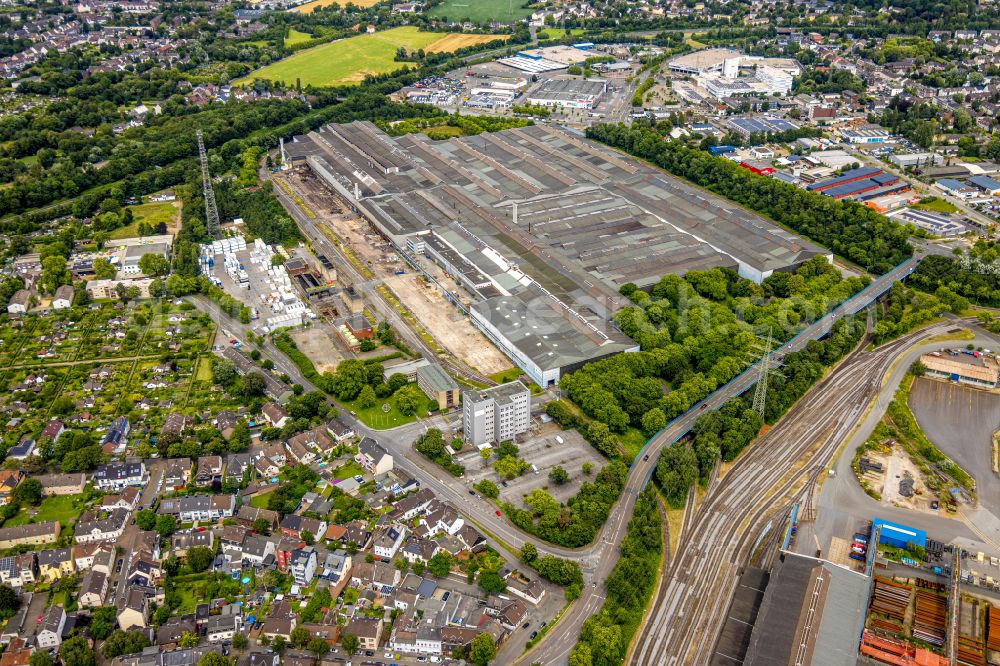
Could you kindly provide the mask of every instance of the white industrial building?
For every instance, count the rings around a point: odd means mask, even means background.
[[[607,90],[607,81],[600,79],[565,79],[561,80],[546,80],[527,95],[529,105],[559,108],[592,109],[599,101],[601,97]]]

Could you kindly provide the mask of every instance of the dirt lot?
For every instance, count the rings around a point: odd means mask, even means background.
[[[556,424],[547,424],[526,442],[519,443],[520,457],[539,468],[537,475],[530,470],[521,476],[508,482],[508,487],[501,487],[500,501],[510,501],[519,505],[523,496],[538,488],[545,488],[557,501],[564,502],[577,493],[583,481],[593,481],[597,473],[608,461],[599,454],[575,431],[562,431]],[[471,484],[485,478],[500,484],[501,479],[492,468],[492,459],[489,467],[484,468],[477,451],[462,454],[459,461],[466,466],[466,475]],[[569,473],[569,481],[559,487],[548,480],[548,472],[556,466],[561,466]],[[589,461],[593,465],[590,476],[582,474],[582,464]],[[557,436],[563,440],[562,445],[556,440]]]
[[[456,356],[482,373],[488,375],[511,368],[511,362],[452,305],[446,302],[440,291],[416,274],[409,273],[404,275],[387,278],[385,282],[407,308],[412,312],[431,335]]]
[[[920,426],[930,441],[976,479],[979,500],[986,508],[995,513],[1000,512],[1000,484],[992,470],[992,434],[1000,425],[1000,395],[947,382],[918,377],[911,390],[909,405]]]
[[[334,372],[337,365],[343,358],[337,345],[327,332],[317,327],[293,330],[290,335],[298,347],[314,364],[318,372]]]

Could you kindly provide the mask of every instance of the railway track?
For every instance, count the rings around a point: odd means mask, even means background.
[[[881,380],[901,352],[912,344],[942,331],[937,328],[903,337],[872,352],[855,352],[800,400],[778,424],[743,454],[725,476],[711,488],[685,529],[685,538],[679,546],[666,580],[660,587],[644,631],[631,656],[630,663],[680,665],[708,663],[740,573],[768,519],[781,514],[796,495],[805,494],[817,468],[825,469],[862,415]]]

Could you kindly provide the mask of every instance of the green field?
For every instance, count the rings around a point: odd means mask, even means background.
[[[538,39],[560,39],[566,36],[566,30],[555,28],[548,28],[538,32]],[[582,28],[573,28],[569,30],[571,36],[576,37],[585,35],[586,30]]]
[[[169,228],[175,226],[177,209],[173,202],[155,202],[136,205],[129,207],[133,215],[133,223],[125,227],[122,227],[111,232],[110,236],[112,240],[138,236],[138,224],[144,221],[153,228],[162,222],[166,224]]]
[[[64,495],[62,496],[55,496],[43,499],[40,505],[36,507],[37,512],[33,517],[35,523],[58,520],[64,528],[68,526],[70,521],[76,519],[83,510],[83,495]],[[12,527],[27,524],[32,518],[23,507],[14,517],[4,522],[3,527]]]
[[[361,82],[366,75],[388,73],[402,68],[406,63],[394,61],[396,50],[401,46],[411,49],[422,49],[448,35],[440,33],[422,32],[415,27],[399,27],[382,32],[362,35],[321,45],[301,51],[252,73],[234,83],[239,84],[251,83],[255,78],[292,83],[299,79],[302,85],[325,86],[334,86]]]
[[[930,197],[912,206],[913,208],[929,210],[944,213],[954,213],[958,211],[958,207],[946,200],[935,197]]]
[[[255,508],[264,509],[268,509],[268,501],[273,491],[257,495],[251,498],[250,502],[250,506]]]
[[[486,23],[492,20],[496,20],[501,22],[516,21],[532,15],[532,9],[523,7],[525,0],[445,0],[441,4],[436,6],[426,13],[429,18],[446,18],[457,21],[461,21],[467,19],[475,23]]]
[[[386,400],[380,398],[374,407],[363,409],[358,406],[356,401],[343,402],[345,409],[349,410],[368,426],[374,429],[390,429],[416,420],[416,415],[405,415],[398,408],[396,404],[397,396],[393,395]],[[427,405],[430,401],[421,393],[422,400],[418,405],[416,414],[422,416],[426,415]],[[389,412],[383,411],[383,404],[389,404]]]
[[[293,28],[289,30],[289,32],[285,39],[285,46],[290,47],[314,39],[314,36],[308,33],[298,31]]]
[[[350,461],[333,470],[333,477],[338,480],[344,480],[355,476],[364,474],[365,470],[360,465],[353,461]]]

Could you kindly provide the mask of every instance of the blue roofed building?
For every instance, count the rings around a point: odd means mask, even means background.
[[[925,548],[927,541],[926,531],[892,522],[876,517],[873,522],[873,530],[880,528],[878,544],[884,544],[899,548],[905,549],[911,544]]]
[[[986,176],[979,175],[968,178],[968,182],[972,185],[992,196],[1000,196],[1000,182],[993,178]]]

